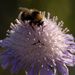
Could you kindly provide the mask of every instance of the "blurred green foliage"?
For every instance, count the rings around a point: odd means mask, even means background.
[[[9,27],[11,22],[14,22],[17,17],[19,13],[19,12],[18,8],[21,7],[33,8],[44,11],[50,12],[52,16],[58,16],[60,22],[60,20],[63,20],[65,24],[64,23],[64,27],[68,27],[70,29],[70,33],[72,33],[75,37],[75,0],[0,0],[0,39],[2,39],[6,37],[5,35],[7,30],[8,30]],[[9,71],[5,71],[0,68],[0,74],[3,75],[10,75]],[[71,68],[70,69],[70,75],[75,75],[74,69],[75,69],[75,68]],[[22,75],[20,74],[24,75],[24,73],[20,73],[19,75]]]

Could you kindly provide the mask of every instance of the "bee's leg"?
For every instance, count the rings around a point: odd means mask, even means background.
[[[43,21],[39,22],[36,24],[40,27],[41,26],[43,26]]]
[[[33,30],[36,30],[34,29],[34,25],[33,21],[30,21],[29,23]]]
[[[32,21],[30,21],[29,23],[30,27],[32,25]]]

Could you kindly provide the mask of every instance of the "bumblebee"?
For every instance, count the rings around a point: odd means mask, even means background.
[[[40,11],[33,9],[23,8],[21,7],[19,8],[21,11],[19,15],[19,19],[23,21],[24,22],[25,21],[29,21],[29,23],[32,27],[33,24],[39,26],[43,26],[44,21],[43,20],[43,15]]]

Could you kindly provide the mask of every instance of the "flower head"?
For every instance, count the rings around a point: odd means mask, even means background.
[[[50,18],[49,14],[48,12],[48,17],[45,17],[44,13],[43,16],[44,14],[43,21],[43,25],[39,26],[35,25],[31,26],[30,24],[30,20],[27,21],[27,20],[22,21],[21,19],[16,19],[16,24],[11,23],[11,27],[10,25],[11,30],[8,30],[8,35],[5,39],[1,40],[0,41],[0,46],[3,47],[4,47],[5,51],[1,53],[0,58],[2,59],[1,66],[5,69],[9,67],[10,65],[10,69],[12,73],[14,73],[18,72],[22,69],[24,69],[26,71],[27,75],[38,75],[40,72],[40,75],[55,75],[59,72],[58,71],[63,75],[69,75],[68,69],[67,66],[74,66],[75,64],[75,54],[74,56],[75,50],[75,44],[74,39],[72,35],[67,33],[68,29],[67,28],[63,29],[62,26],[63,26],[63,22],[61,21],[62,22],[57,22],[57,17]]]

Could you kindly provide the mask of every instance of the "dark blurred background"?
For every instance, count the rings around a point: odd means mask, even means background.
[[[6,34],[5,36],[7,29],[8,31],[11,22],[14,22],[17,17],[19,13],[19,12],[18,8],[21,7],[34,8],[40,10],[49,12],[48,11],[50,12],[52,16],[58,16],[60,22],[62,19],[64,22],[64,27],[68,27],[70,30],[69,34],[70,33],[74,34],[72,35],[75,36],[75,0],[0,0],[0,39],[2,39],[6,37]],[[8,71],[10,70],[3,70],[0,66],[0,74],[3,75],[10,75],[12,74]],[[70,75],[75,75],[74,68],[75,70],[74,66],[73,68],[69,68],[70,70]],[[24,72],[23,71],[18,74],[19,75],[24,75]]]

